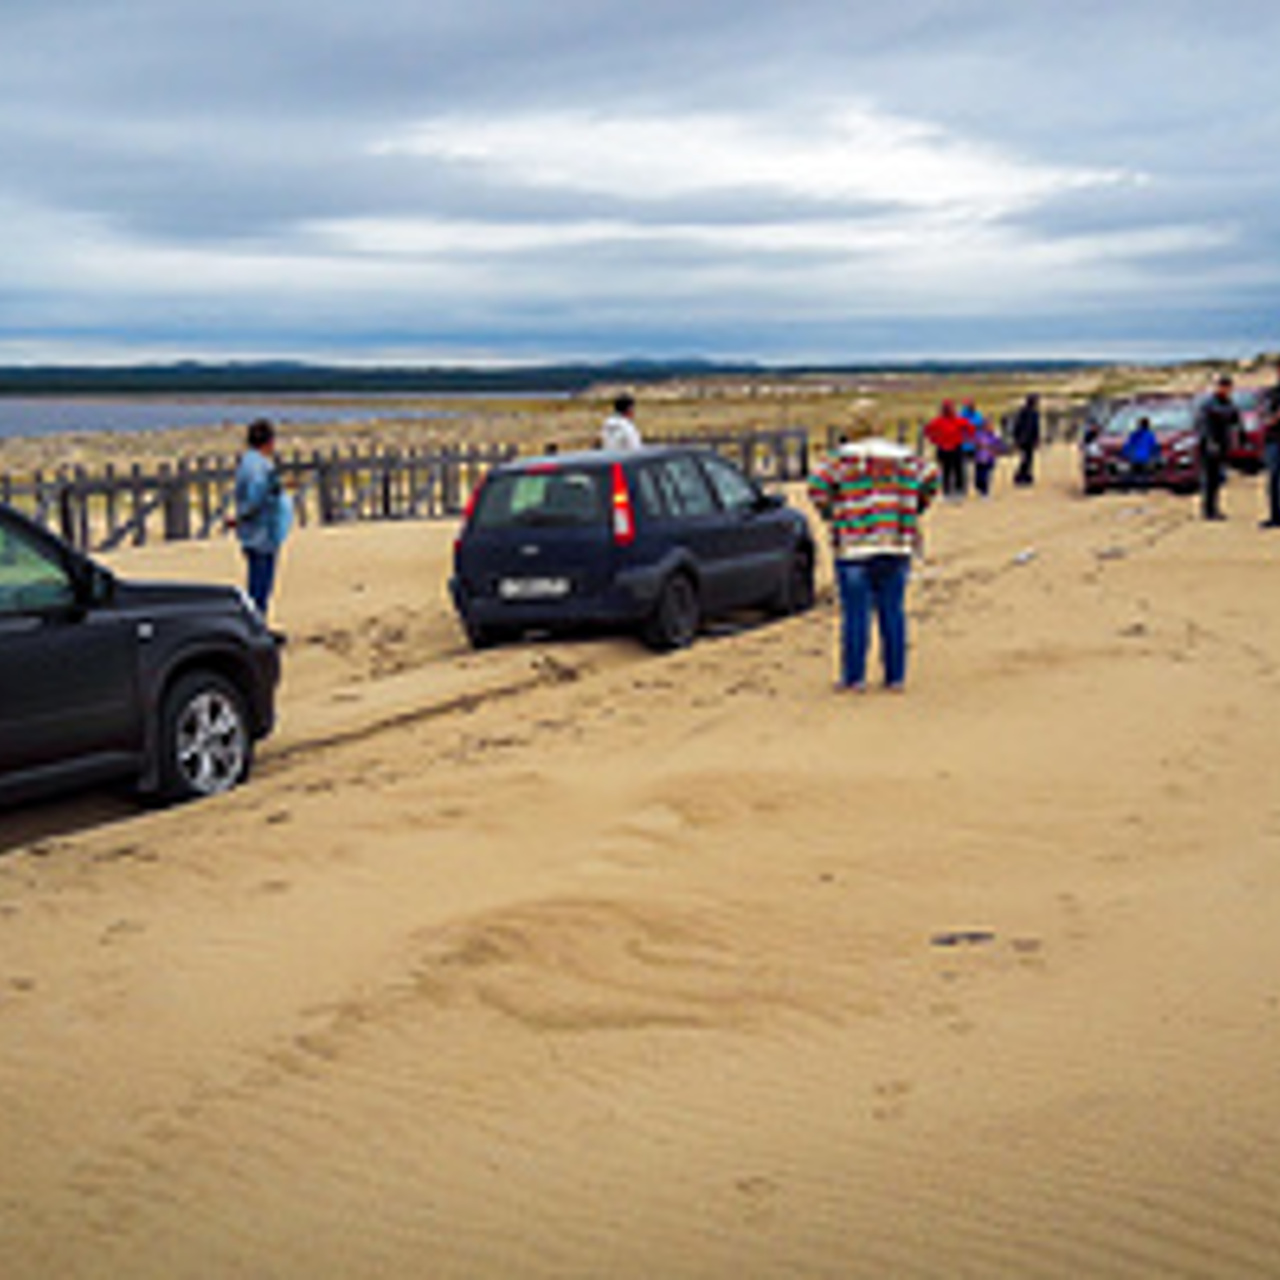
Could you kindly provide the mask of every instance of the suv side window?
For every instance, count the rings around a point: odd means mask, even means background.
[[[715,501],[696,461],[690,456],[677,456],[662,461],[660,465],[667,484],[668,498],[673,514],[683,517],[697,517],[711,515],[716,512]]]
[[[69,606],[74,603],[74,590],[64,567],[24,536],[4,523],[0,523],[0,616],[10,616]]]
[[[758,495],[756,489],[746,477],[732,465],[715,455],[709,455],[703,459],[703,466],[722,507],[728,512],[737,513],[750,511],[756,506]]]

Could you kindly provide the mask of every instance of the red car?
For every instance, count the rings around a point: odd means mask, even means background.
[[[1081,449],[1084,492],[1094,494],[1111,489],[1157,486],[1190,493],[1199,486],[1198,446],[1194,426],[1196,402],[1186,398],[1142,398],[1108,406],[1086,422]],[[1148,418],[1159,443],[1159,456],[1148,473],[1138,475],[1125,457],[1124,447],[1129,435],[1142,417]]]
[[[1252,387],[1239,389],[1233,392],[1233,399],[1241,415],[1242,427],[1233,440],[1228,453],[1228,463],[1250,474],[1261,470],[1264,460],[1264,432],[1261,419],[1263,388]]]

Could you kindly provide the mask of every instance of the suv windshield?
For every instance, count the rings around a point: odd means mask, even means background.
[[[500,473],[491,477],[482,489],[473,518],[473,527],[484,530],[498,530],[513,527],[589,527],[603,523],[605,512],[601,475],[592,471],[561,468],[539,469],[529,471]]]
[[[1193,424],[1194,406],[1184,401],[1170,401],[1132,404],[1121,407],[1107,422],[1103,429],[1108,436],[1127,436],[1141,417],[1148,417],[1155,433],[1190,430]]]

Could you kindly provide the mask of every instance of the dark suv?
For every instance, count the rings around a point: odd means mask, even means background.
[[[814,543],[805,517],[779,497],[764,492],[737,467],[709,450],[677,446],[652,446],[624,452],[592,451],[519,460],[495,467],[472,497],[456,548],[451,594],[469,640],[479,648],[532,629],[566,629],[590,624],[638,628],[646,643],[658,650],[681,648],[693,641],[703,619],[740,609],[761,607],[783,615],[811,607],[814,593]]]
[[[72,784],[123,778],[169,800],[223,792],[248,775],[254,743],[272,728],[279,661],[276,642],[256,611],[239,590],[227,586],[124,582],[12,509],[0,504],[0,803],[27,800]]]

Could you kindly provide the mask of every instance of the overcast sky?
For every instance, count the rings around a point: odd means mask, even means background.
[[[1244,355],[1280,346],[1280,95],[1277,91],[1278,0],[540,0],[2,0],[0,7],[0,362],[225,357],[455,362],[696,355],[786,361],[940,357]]]

